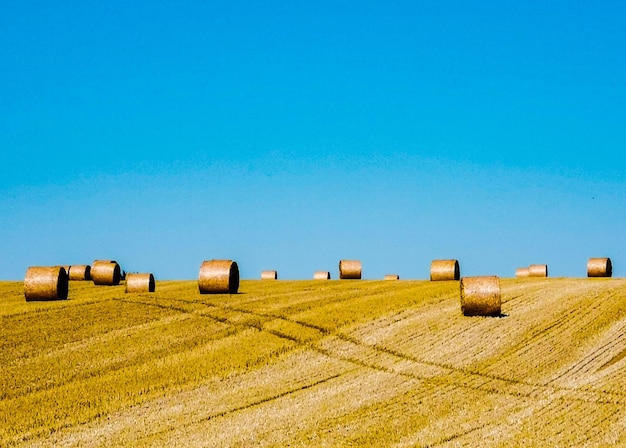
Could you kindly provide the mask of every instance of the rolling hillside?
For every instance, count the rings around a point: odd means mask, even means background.
[[[438,446],[626,446],[626,279],[554,279],[502,279],[503,317],[463,317],[459,309],[459,282],[397,281],[277,281],[243,280],[237,295],[199,295],[196,281],[157,281],[156,294],[124,294],[124,286],[96,287],[90,282],[71,282],[68,301],[26,303],[20,282],[0,282],[0,446]]]

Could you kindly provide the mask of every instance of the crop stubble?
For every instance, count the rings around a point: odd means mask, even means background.
[[[106,295],[84,286],[63,304],[12,305],[2,308],[3,361],[13,366],[2,374],[2,385],[17,391],[0,401],[2,420],[0,439],[4,444],[52,443],[74,445],[220,444],[225,446],[277,444],[436,445],[469,444],[481,437],[485,444],[515,444],[529,437],[538,443],[624,442],[621,424],[626,393],[620,388],[624,377],[623,347],[619,342],[625,297],[616,291],[625,286],[622,279],[603,284],[571,279],[550,279],[538,282],[502,281],[504,318],[462,317],[458,310],[458,283],[443,286],[421,281],[281,282],[242,281],[241,295],[199,296],[194,282],[159,282],[158,292],[149,297],[127,297],[119,287],[107,288]],[[37,324],[53,338],[29,351],[30,335],[19,327]],[[16,284],[0,284],[3,300],[17,300]],[[36,419],[25,411],[37,403],[45,412]],[[34,376],[33,370],[53,371],[56,365],[63,373]],[[566,428],[571,418],[578,418],[584,425]],[[45,403],[59,402],[59,406],[46,413]],[[88,353],[103,355],[90,364]],[[565,347],[566,340],[575,339],[576,347]],[[57,334],[54,319],[65,331]],[[593,383],[579,381],[592,374]],[[73,319],[83,319],[81,325],[72,326]]]

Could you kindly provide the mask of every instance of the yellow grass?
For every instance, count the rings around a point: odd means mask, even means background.
[[[458,282],[400,281],[242,281],[237,295],[199,295],[196,281],[158,282],[155,293],[125,295],[124,286],[98,287],[89,282],[71,283],[68,301],[25,303],[21,282],[0,282],[0,446],[551,446],[602,446],[626,444],[626,280],[622,279],[502,279],[502,318],[463,317],[460,311]]]

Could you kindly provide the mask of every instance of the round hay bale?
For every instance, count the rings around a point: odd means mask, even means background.
[[[460,300],[462,313],[466,316],[499,316],[501,313],[501,294],[499,278],[496,276],[480,276],[476,277],[465,277],[460,280]]]
[[[128,273],[126,277],[126,286],[125,293],[136,293],[155,292],[155,280],[153,274],[149,273]]]
[[[612,277],[612,263],[610,258],[589,258],[587,265],[587,277]]]
[[[548,266],[545,264],[534,264],[529,266],[529,277],[548,277]]]
[[[91,280],[91,266],[87,265],[71,265],[68,275],[70,281],[80,281]]]
[[[384,280],[399,280],[399,275],[395,274],[387,274],[384,276]]]
[[[331,275],[329,271],[315,271],[313,277],[313,279],[318,280],[327,280],[331,279]]]
[[[360,260],[340,260],[339,265],[339,279],[361,279],[362,273],[362,266]]]
[[[32,266],[27,269],[24,281],[24,291],[26,301],[38,301],[61,300],[67,299],[68,293],[68,276],[63,266]]]
[[[453,259],[451,260],[434,260],[431,262],[430,273],[430,280],[433,281],[460,280],[460,272],[458,260]]]
[[[237,263],[231,260],[212,260],[208,261],[204,261],[200,267],[198,283],[200,294],[218,294],[223,293],[236,294],[239,286],[239,272]]]
[[[529,277],[529,268],[527,267],[520,267],[522,268],[517,268],[515,272],[515,277],[521,278],[525,277]]]
[[[103,285],[108,286],[119,285],[121,278],[121,271],[120,266],[115,260],[96,260],[92,263],[90,272],[91,278],[95,285]]]
[[[275,280],[278,278],[277,271],[273,270],[265,270],[261,272],[261,279],[266,280]]]

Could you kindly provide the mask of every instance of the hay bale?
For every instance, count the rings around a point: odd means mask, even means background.
[[[525,277],[529,277],[529,268],[527,267],[520,267],[522,268],[517,268],[515,272],[515,277],[521,278]]]
[[[200,294],[218,294],[223,293],[236,294],[239,286],[239,272],[237,263],[231,260],[212,260],[208,261],[204,261],[200,267],[198,283]]]
[[[360,260],[340,260],[339,265],[339,279],[361,279],[362,271],[362,266]]]
[[[501,294],[499,278],[496,276],[480,276],[476,277],[465,277],[460,280],[460,300],[462,313],[466,316],[497,316],[501,315]]]
[[[313,279],[318,280],[327,280],[331,279],[331,275],[329,271],[315,271],[313,277]]]
[[[87,265],[71,265],[68,275],[70,281],[82,281],[91,280],[91,266]]]
[[[32,266],[27,269],[24,281],[24,292],[26,301],[38,301],[61,300],[67,299],[68,293],[68,276],[63,266]]]
[[[265,270],[261,272],[261,279],[266,280],[275,280],[278,278],[277,273],[277,271],[273,270]]]
[[[587,277],[612,277],[612,263],[610,258],[589,258],[587,265]]]
[[[433,281],[460,280],[460,272],[458,260],[452,259],[450,260],[434,260],[431,262],[430,273],[430,280]]]
[[[103,285],[108,286],[119,285],[121,278],[121,270],[119,264],[113,260],[96,260],[92,263],[90,272],[92,280],[95,285]]]
[[[149,273],[128,273],[126,277],[126,286],[125,293],[134,293],[155,292],[155,280],[153,274]]]
[[[534,264],[529,266],[529,277],[548,277],[548,266],[545,264]]]
[[[384,280],[399,280],[399,275],[395,274],[387,274],[384,276]]]

